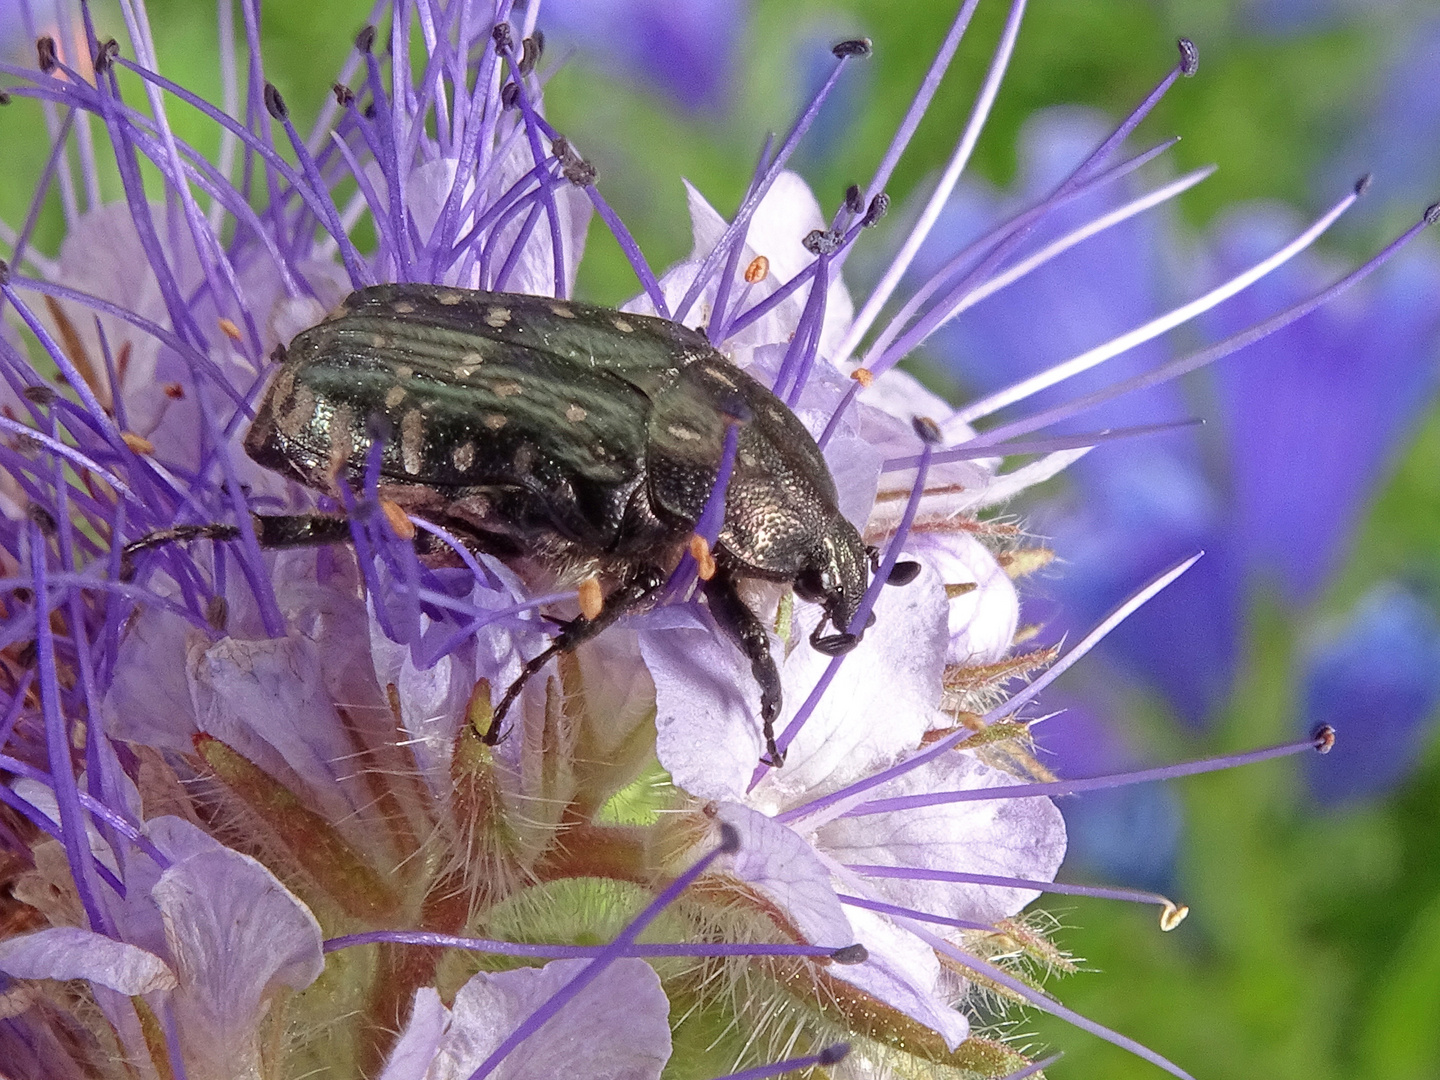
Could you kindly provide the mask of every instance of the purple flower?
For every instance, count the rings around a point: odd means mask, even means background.
[[[670,1013],[696,1039],[722,1046],[737,1031],[736,1076],[836,1064],[853,1043],[857,1070],[956,1068],[999,1077],[1028,1065],[1025,1055],[973,1026],[1017,1000],[1054,1012],[1184,1077],[1183,1069],[1071,1012],[1038,987],[1039,975],[1074,968],[1026,904],[1042,892],[1094,891],[1055,882],[1067,839],[1051,796],[1125,783],[1123,776],[1056,781],[1030,751],[1036,697],[1124,616],[1105,622],[1073,649],[1018,651],[1018,579],[1047,560],[996,507],[1075,461],[1104,436],[1035,434],[1050,417],[984,433],[893,365],[958,310],[1006,280],[998,256],[922,285],[893,323],[875,322],[933,219],[926,213],[858,314],[844,282],[845,259],[889,206],[883,189],[970,17],[962,12],[875,177],[830,213],[786,165],[834,85],[870,48],[845,41],[813,103],[767,157],[729,223],[692,190],[693,255],[658,277],[602,195],[593,166],[544,116],[539,39],[526,37],[507,0],[415,6],[396,0],[387,44],[365,29],[314,132],[302,135],[256,54],[220,59],[254,78],[222,109],[163,79],[140,24],[125,47],[85,34],[94,83],[42,38],[35,68],[2,67],[15,95],[88,122],[63,127],[79,152],[58,155],[35,198],[58,182],[69,234],[57,253],[36,252],[26,227],[13,231],[0,293],[23,325],[25,346],[0,336],[4,602],[4,831],[35,933],[5,942],[0,968],[16,980],[82,979],[86,1011],[29,1010],[0,1029],[0,1054],[54,1046],[70,1075],[161,1070],[197,1077],[329,1069],[387,1076],[659,1075],[670,1052]],[[460,541],[449,508],[481,493],[425,489],[446,505],[400,507],[375,427],[363,463],[340,454],[316,491],[285,480],[240,452],[278,352],[354,290],[390,281],[433,284],[440,305],[470,289],[533,293],[563,320],[592,214],[611,230],[635,270],[640,294],[612,318],[618,333],[650,310],[697,328],[792,410],[827,456],[839,509],[873,547],[870,585],[836,633],[855,647],[832,656],[807,641],[829,611],[803,598],[827,590],[735,571],[776,664],[785,702],[772,749],[761,734],[755,659],[742,658],[696,590],[708,559],[737,560],[724,511],[663,560],[672,580],[653,606],[541,667],[557,628],[587,608],[590,568],[534,550],[503,560]],[[1145,160],[1116,163],[1123,127],[1038,207],[995,227],[1001,254],[1023,242],[1034,222]],[[319,510],[347,523],[351,544],[276,551],[266,520]],[[164,111],[168,95],[220,126],[225,152],[213,163],[176,138]],[[1016,4],[950,173],[958,176],[1008,58],[1024,5]],[[486,739],[498,700],[529,665],[541,669],[516,697],[499,741]],[[729,438],[714,454],[713,505],[731,506],[722,478],[742,453]],[[115,161],[124,201],[103,204],[94,164],[102,150]],[[1136,121],[1195,59],[1189,42]],[[1099,891],[1162,906],[1167,930],[1184,912],[1163,896]],[[1325,734],[1254,754],[1258,759],[1329,744]],[[1128,612],[1184,570],[1183,564],[1135,592]],[[1176,766],[1175,775],[1241,763],[1245,757]],[[850,355],[878,327],[861,367]]]

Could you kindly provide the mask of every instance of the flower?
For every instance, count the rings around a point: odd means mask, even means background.
[[[9,393],[4,405],[5,719],[3,826],[18,905],[0,960],[14,1017],[0,1032],[7,1061],[39,1048],[73,1076],[178,1071],[195,1078],[332,1073],[399,1076],[658,1075],[662,1068],[781,1071],[839,1064],[865,1076],[947,1067],[998,1077],[1039,1064],[977,1024],[1019,1001],[1053,1011],[1185,1077],[1179,1067],[1064,1008],[1039,983],[1074,967],[1024,905],[1043,891],[1086,891],[1053,881],[1066,841],[1051,795],[1105,787],[1125,778],[1056,781],[1033,757],[1024,709],[1124,614],[1071,650],[1016,651],[1019,579],[1046,559],[1012,522],[981,514],[1081,457],[1095,440],[984,435],[893,364],[973,293],[963,290],[884,328],[859,368],[848,361],[908,264],[914,245],[856,314],[841,274],[851,246],[886,213],[888,172],[915,128],[906,123],[872,183],[848,191],[831,217],[786,164],[835,81],[870,50],[860,39],[836,45],[833,72],[792,132],[774,147],[729,223],[692,191],[695,252],[658,277],[601,193],[593,164],[544,117],[541,43],[503,0],[393,9],[387,49],[374,26],[364,29],[313,135],[302,136],[258,55],[220,58],[256,73],[243,108],[218,108],[161,76],[142,23],[126,48],[84,31],[43,38],[10,93],[92,118],[73,127],[89,200],[53,257],[16,235],[0,288],[19,322],[0,345]],[[367,425],[364,453],[338,454],[322,491],[300,487],[240,453],[249,419],[293,336],[327,318],[349,291],[388,281],[432,285],[439,306],[473,288],[543,295],[556,322],[581,313],[570,298],[592,214],[612,231],[643,291],[610,320],[618,335],[648,310],[703,331],[792,411],[825,453],[838,507],[874,546],[871,584],[842,619],[826,585],[746,579],[741,599],[695,592],[725,540],[738,436],[715,450],[709,504],[655,604],[574,649],[549,646],[591,603],[584,573],[526,552],[503,559],[461,543],[444,512],[405,510],[382,484],[384,424]],[[218,125],[240,161],[237,178],[178,139],[163,108],[168,95]],[[1103,180],[1124,128],[1062,183],[1054,203]],[[715,604],[746,607],[741,636],[764,637],[778,669],[752,644],[744,659],[720,627]],[[101,204],[92,134],[103,129],[125,199]],[[772,747],[755,718],[775,682],[784,702]],[[339,536],[342,521],[351,543],[282,548],[304,528]],[[988,82],[1003,72],[1023,5],[1014,5]],[[1190,44],[1139,115],[1196,62]],[[1324,735],[1256,753],[1256,759],[1329,744]],[[1025,216],[1000,226],[1000,249],[1024,239]],[[1166,929],[1184,914],[1163,896],[1123,894],[1163,906]],[[1136,593],[1137,606],[1185,569],[1182,565]],[[1179,765],[1177,775],[1239,762]]]

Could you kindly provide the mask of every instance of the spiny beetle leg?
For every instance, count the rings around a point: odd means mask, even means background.
[[[751,662],[752,674],[761,690],[761,713],[766,750],[762,763],[778,768],[784,764],[784,757],[775,741],[774,722],[779,715],[783,699],[780,677],[770,649],[769,637],[763,624],[738,594],[735,577],[721,569],[704,584],[704,590],[710,611],[720,626]]]
[[[666,577],[658,567],[646,566],[635,571],[631,577],[606,597],[600,613],[594,620],[582,616],[563,622],[561,631],[546,649],[525,663],[519,675],[509,687],[494,710],[490,725],[482,739],[487,745],[494,745],[500,741],[502,721],[529,679],[543,668],[554,655],[570,651],[599,634],[628,612],[643,606],[665,586]]]
[[[351,537],[350,524],[347,518],[321,514],[267,515],[253,514],[252,521],[260,546],[264,548],[283,548],[325,545],[348,542]],[[121,580],[131,580],[134,572],[134,561],[137,556],[172,543],[203,539],[219,541],[233,541],[241,536],[240,527],[228,524],[178,525],[169,529],[153,532],[125,546],[121,558]]]

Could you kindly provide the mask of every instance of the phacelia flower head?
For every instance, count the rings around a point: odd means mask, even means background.
[[[258,50],[258,4],[222,16],[224,103],[213,104],[166,78],[141,11],[125,6],[126,43],[99,36],[87,5],[52,25],[27,8],[38,63],[3,67],[7,95],[55,120],[56,144],[34,202],[59,189],[68,232],[57,251],[36,251],[31,218],[5,233],[3,383],[3,833],[13,904],[0,950],[6,1006],[0,1054],[21,1075],[507,1077],[768,1074],[821,1066],[877,1077],[938,1067],[988,1076],[1029,1075],[1039,1066],[999,1036],[998,1017],[1020,1002],[1058,1013],[1184,1076],[1178,1066],[1064,1009],[1040,984],[1073,966],[1026,904],[1057,885],[1066,835],[1052,796],[1122,784],[1124,776],[1057,781],[1029,751],[1036,699],[1055,677],[1188,563],[1152,581],[1069,652],[1023,648],[1017,581],[1048,557],[995,508],[1118,433],[1035,434],[1095,404],[1085,397],[977,435],[970,421],[1027,396],[1026,387],[957,412],[894,365],[958,311],[1050,258],[1026,240],[1047,213],[1140,168],[1164,149],[1123,157],[1134,124],[1197,61],[1190,42],[1152,95],[1047,195],[942,265],[880,322],[971,152],[1010,56],[1024,4],[1014,2],[980,96],[945,175],[867,300],[851,303],[844,263],[890,206],[885,187],[975,10],[965,3],[877,172],[865,186],[817,197],[787,165],[829,92],[871,49],[863,39],[836,44],[829,77],[789,132],[771,143],[732,218],[691,190],[692,256],[656,274],[606,199],[583,138],[546,120],[539,4],[393,1],[371,13],[312,131],[302,133]],[[617,411],[623,394],[641,398],[619,433],[673,463],[702,428],[681,540],[644,567],[623,546],[658,513],[646,486],[600,515],[620,537],[603,550],[555,506],[593,510],[577,461],[605,458],[584,426]],[[824,491],[855,549],[846,589],[814,562],[791,575],[739,562],[735,502],[758,472],[784,509],[802,481]],[[675,395],[674,382],[701,364],[722,383],[745,373],[772,392],[746,400],[807,431],[825,467],[801,477],[751,461],[754,408]],[[616,312],[588,308],[570,295],[592,221],[610,230],[636,272],[637,297]],[[638,326],[669,337],[672,362],[599,392],[581,379]],[[329,328],[346,339],[354,375],[325,392],[288,383],[287,355]],[[506,444],[506,481],[415,481],[435,455],[464,473],[507,429],[556,439]],[[177,136],[167,111],[183,104],[218,127],[222,150],[213,162]],[[322,425],[311,458],[256,462],[260,427],[294,437]],[[350,409],[378,357],[394,382],[367,416]],[[1241,346],[1250,332],[1139,377],[1161,381]],[[471,379],[506,363],[530,378],[541,361],[570,373],[544,383]],[[450,395],[476,407],[453,427],[434,420]],[[1158,895],[1098,892],[1161,904],[1167,929],[1184,911]],[[1198,302],[1146,330],[1155,334],[1206,307]],[[378,324],[356,322],[374,297],[386,297]],[[1278,315],[1260,330],[1297,318],[1328,293]],[[1274,264],[1270,258],[1225,287],[1234,292]]]

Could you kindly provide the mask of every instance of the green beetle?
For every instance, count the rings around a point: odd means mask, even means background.
[[[728,425],[740,424],[711,575],[702,585],[711,614],[749,659],[761,692],[761,715],[769,763],[781,763],[772,728],[781,706],[781,685],[765,628],[736,591],[740,579],[757,578],[791,583],[801,597],[823,604],[826,615],[809,640],[821,652],[838,656],[858,643],[850,629],[877,557],[838,510],[835,485],[814,439],[781,400],[718,353],[702,334],[667,320],[550,298],[419,284],[387,284],[356,291],[322,323],[297,335],[286,351],[243,444],[254,461],[313,488],[333,493],[337,475],[359,491],[375,440],[380,440],[379,496],[527,573],[570,584],[595,574],[612,585],[599,616],[570,620],[546,650],[529,662],[495,708],[487,739],[498,739],[502,719],[527,680],[555,654],[575,647],[627,613],[654,601],[687,546],[721,471]],[[345,541],[349,524],[335,516],[255,516],[261,544],[272,547]],[[132,551],[201,532],[174,529],[131,545]],[[891,581],[909,580],[919,568],[907,562],[891,574]]]

